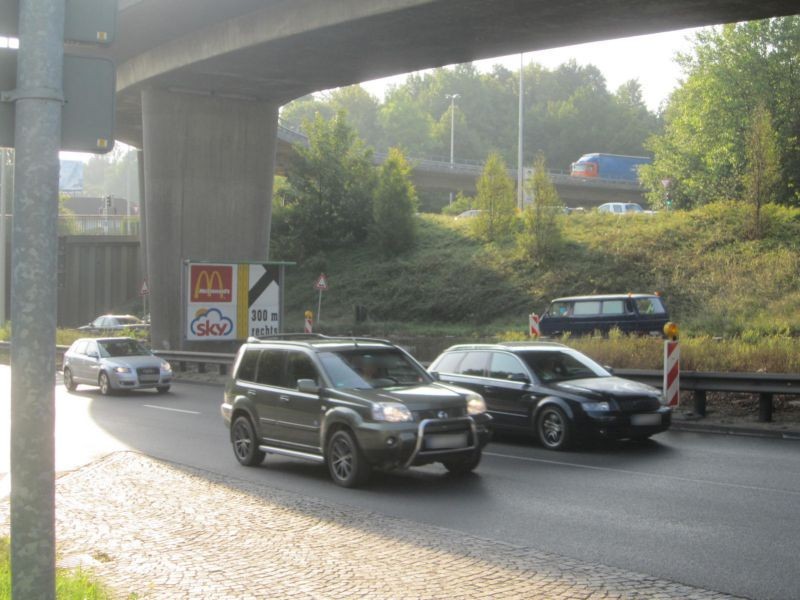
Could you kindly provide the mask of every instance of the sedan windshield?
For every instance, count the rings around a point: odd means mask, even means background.
[[[429,383],[431,379],[427,373],[402,353],[394,350],[381,350],[360,348],[346,350],[321,352],[319,358],[330,380],[335,388],[367,389],[417,385],[423,383]]]
[[[134,356],[146,356],[152,354],[149,350],[135,340],[122,338],[118,340],[110,340],[98,342],[100,356],[106,358],[111,357]]]
[[[547,350],[521,353],[522,357],[538,379],[543,383],[547,383],[584,378],[609,376],[608,372],[592,360],[581,354]]]

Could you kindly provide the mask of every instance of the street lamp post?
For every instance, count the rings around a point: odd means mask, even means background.
[[[454,167],[454,103],[456,98],[461,96],[458,94],[451,94],[446,97],[450,99],[451,134],[450,139],[450,165],[451,171]],[[453,202],[453,193],[451,190],[450,195],[450,206]]]
[[[520,53],[519,85],[518,127],[518,159],[517,182],[517,201],[519,210],[522,211],[524,207],[524,181],[523,158],[523,109],[524,105],[523,98],[523,53]]]

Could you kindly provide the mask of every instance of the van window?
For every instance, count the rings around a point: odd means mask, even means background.
[[[625,313],[623,300],[604,300],[602,306],[602,315],[620,315]]]
[[[553,302],[549,309],[548,314],[553,317],[560,317],[568,315],[570,307],[570,302]]]
[[[658,297],[652,297],[650,298],[640,298],[635,300],[637,311],[641,314],[665,314],[666,311],[661,301]]]
[[[577,316],[594,315],[600,314],[601,306],[601,301],[575,301],[573,309],[573,314]]]

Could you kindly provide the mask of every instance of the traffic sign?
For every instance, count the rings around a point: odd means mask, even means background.
[[[149,295],[149,288],[146,280],[144,280],[140,289],[139,296],[144,296]]]
[[[118,0],[66,0],[65,7],[64,40],[70,42],[101,44],[109,44],[114,40],[116,32],[117,10]],[[9,37],[18,37],[18,0],[0,0],[0,36]]]
[[[327,291],[329,286],[328,287],[328,283],[327,276],[323,273],[321,273],[316,281],[314,288],[323,291]]]
[[[63,66],[63,93],[61,150],[102,154],[109,152],[114,146],[114,126],[116,79],[114,63],[110,59],[70,55],[65,54]],[[17,83],[17,49],[0,48],[0,88],[5,100],[10,100]],[[14,147],[15,107],[13,101],[0,102],[0,147]]]

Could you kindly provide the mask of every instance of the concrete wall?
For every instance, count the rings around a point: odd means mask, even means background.
[[[142,278],[139,266],[139,239],[135,237],[109,236],[93,236],[59,236],[58,279],[58,304],[57,323],[59,327],[71,327],[86,324],[97,316],[106,313],[137,299],[141,286]]]

